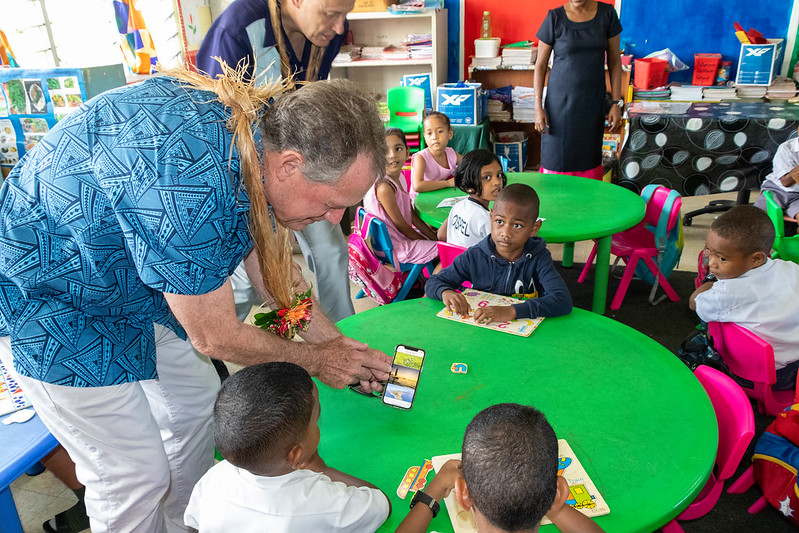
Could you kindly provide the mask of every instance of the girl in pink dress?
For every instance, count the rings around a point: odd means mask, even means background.
[[[454,187],[454,175],[457,164],[461,162],[461,155],[447,145],[454,135],[449,119],[445,114],[438,112],[431,112],[424,118],[423,129],[424,138],[427,148],[413,155],[412,161],[410,198],[413,201],[418,193],[437,190],[449,187]]]
[[[408,150],[404,133],[397,128],[386,129],[387,159],[386,175],[378,179],[373,187],[366,194],[363,201],[366,210],[383,221],[387,226],[398,261],[405,263],[427,263],[437,258],[436,232],[429,226],[423,222],[412,207],[401,168],[407,160]]]

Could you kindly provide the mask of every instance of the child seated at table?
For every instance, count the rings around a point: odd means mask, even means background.
[[[491,219],[489,211],[489,203],[495,201],[499,193],[506,184],[507,180],[497,156],[491,152],[483,149],[477,149],[465,154],[456,170],[454,180],[456,187],[469,195],[467,199],[459,202],[452,207],[446,222],[442,224],[437,234],[438,240],[464,247],[474,246],[491,233]]]
[[[796,326],[796,318],[799,314],[799,265],[778,259],[772,260],[769,256],[775,235],[774,227],[765,212],[753,206],[740,205],[723,214],[712,223],[707,235],[704,252],[707,256],[709,272],[718,279],[704,283],[690,296],[689,304],[703,320],[709,322],[732,322],[748,329],[772,345],[774,352],[777,380],[773,390],[789,390],[794,388],[799,360],[799,330]]]
[[[439,502],[453,490],[460,505],[472,514],[478,531],[537,531],[545,514],[561,532],[579,532],[590,533],[603,531],[593,521],[565,503],[571,496],[566,479],[557,475],[558,447],[556,435],[544,415],[533,407],[510,403],[491,406],[478,413],[467,426],[462,444],[462,461],[452,460],[447,462],[428,485],[414,497],[411,510],[397,529],[396,533],[424,532],[440,506]]]
[[[387,519],[390,509],[387,497],[373,485],[327,466],[318,453],[320,407],[317,388],[304,368],[285,362],[272,362],[244,368],[227,379],[220,389],[214,408],[216,447],[226,459],[210,469],[195,486],[184,516],[185,524],[202,532],[255,531],[340,531],[355,532],[374,531]]]
[[[405,181],[401,174],[403,165],[407,161],[408,151],[405,135],[399,128],[388,128],[385,133],[387,148],[387,162],[385,176],[378,179],[364,197],[363,203],[366,210],[380,219],[386,224],[397,258],[400,262],[422,264],[430,262],[438,257],[436,232],[429,226],[423,222],[413,207],[406,186]]]
[[[413,155],[411,165],[411,186],[410,196],[413,201],[418,193],[437,190],[454,186],[454,180],[453,176],[457,165],[461,160],[461,156],[453,149],[448,146],[448,142],[454,137],[449,118],[445,114],[438,112],[432,112],[425,116],[423,123],[423,135],[427,147]]]
[[[537,193],[527,184],[511,184],[501,190],[491,212],[491,234],[479,243],[459,255],[450,266],[433,276],[425,285],[425,292],[428,297],[442,300],[451,311],[467,317],[472,310],[465,298],[458,290],[464,281],[470,281],[473,289],[524,299],[523,303],[506,306],[485,306],[474,311],[474,322],[502,322],[520,318],[553,317],[570,313],[572,308],[571,296],[562,278],[555,268],[544,239],[536,235],[542,223],[539,219],[539,199]]]
[[[772,171],[761,184],[761,194],[756,200],[754,205],[765,211],[767,209],[766,200],[762,193],[767,190],[771,191],[775,201],[783,210],[786,215],[799,222],[799,138],[792,138],[779,145],[772,161]]]

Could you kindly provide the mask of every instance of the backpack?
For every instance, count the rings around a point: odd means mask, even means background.
[[[678,264],[680,259],[683,246],[682,222],[678,220],[674,227],[669,231],[663,233],[655,232],[655,241],[659,251],[657,260],[655,261],[663,275],[667,278]],[[672,190],[668,195],[665,201],[660,215],[659,226],[665,226],[675,200],[679,197],[679,192]],[[653,286],[656,280],[645,263],[639,262],[635,270],[635,276],[646,281]],[[655,190],[661,186],[654,184],[650,184],[643,189],[641,196],[645,203],[648,203]]]
[[[797,485],[797,469],[799,469],[799,403],[794,403],[790,408],[778,414],[775,420],[768,427],[756,443],[752,460],[755,479],[760,486],[768,503],[780,511],[795,527],[799,526],[799,485]]]
[[[398,268],[392,268],[381,261],[375,254],[369,244],[369,228],[373,215],[366,213],[359,225],[357,216],[353,229],[348,240],[348,252],[349,256],[348,273],[351,280],[363,288],[363,292],[380,305],[384,305],[393,301],[403,284],[405,276]]]

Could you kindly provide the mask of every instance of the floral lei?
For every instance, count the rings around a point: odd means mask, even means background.
[[[297,293],[294,297],[293,303],[290,307],[273,310],[267,313],[258,313],[254,315],[254,324],[259,327],[272,332],[285,339],[292,339],[298,332],[307,330],[311,315],[312,301],[310,296],[311,287],[304,293]]]

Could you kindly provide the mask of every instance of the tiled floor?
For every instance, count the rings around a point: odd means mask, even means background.
[[[48,471],[35,477],[23,476],[10,485],[25,533],[38,533],[42,531],[41,524],[56,514],[70,507],[77,501],[73,493]],[[703,247],[706,233],[715,216],[711,214],[694,218],[692,226],[684,228],[684,249],[678,270],[695,271],[698,254]],[[702,207],[711,199],[735,199],[735,192],[726,194],[697,197],[687,197],[683,199],[683,213]],[[591,242],[582,242],[575,245],[575,262],[584,262],[590,250]],[[371,299],[365,298],[358,300],[354,300],[356,313],[377,306]],[[562,245],[550,245],[549,247],[555,260],[560,260],[562,253]],[[304,264],[301,255],[294,256],[300,263]],[[353,299],[357,292],[357,288],[353,285],[352,289]],[[310,274],[306,268],[306,277]],[[754,194],[751,201],[756,198]]]

